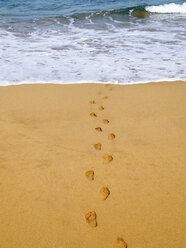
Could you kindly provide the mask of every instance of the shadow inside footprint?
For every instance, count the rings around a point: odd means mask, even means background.
[[[100,127],[98,127],[94,129],[97,130],[95,131],[102,132],[102,128]]]
[[[109,191],[108,187],[103,187],[100,189],[99,196],[101,200],[106,200],[110,194],[110,189]]]
[[[97,103],[93,100],[89,101],[90,104],[94,104]]]
[[[124,238],[118,237],[114,243],[114,248],[127,248],[127,243],[122,239]]]
[[[113,159],[112,155],[104,155],[103,158],[103,163],[106,164],[110,163]]]
[[[103,123],[106,124],[110,123],[109,122],[109,120],[105,119],[103,119]]]
[[[85,216],[86,222],[90,225],[88,226],[95,227],[97,226],[97,219],[96,212],[94,211],[90,211],[92,212],[88,212]]]
[[[98,144],[94,144],[94,148],[97,150],[101,150],[102,144],[100,143],[96,143]]]
[[[90,171],[85,172],[85,175],[87,179],[91,181],[94,180],[94,171],[92,170],[88,170]]]
[[[115,137],[115,134],[112,133],[108,135],[108,139],[111,140],[115,139],[116,135]]]
[[[101,111],[105,110],[104,109],[104,107],[103,106],[99,106],[98,110],[99,109]]]
[[[97,115],[93,112],[91,112],[90,115],[92,117],[97,117]]]

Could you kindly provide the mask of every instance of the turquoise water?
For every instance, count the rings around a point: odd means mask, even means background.
[[[117,0],[13,0],[0,0],[0,85],[5,85],[23,83],[51,82],[58,83],[89,82],[101,82],[128,83],[152,81],[181,79],[186,80],[185,61],[186,53],[184,48],[186,44],[186,2],[178,0],[170,1],[149,0],[144,1],[136,0],[121,1]]]

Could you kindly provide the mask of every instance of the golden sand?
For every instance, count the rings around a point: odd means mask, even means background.
[[[140,85],[123,86],[94,84],[72,85],[28,85],[0,87],[0,248],[130,248],[182,248],[186,246],[184,218],[185,214],[185,204],[184,194],[186,186],[184,174],[186,161],[186,82],[163,82]]]

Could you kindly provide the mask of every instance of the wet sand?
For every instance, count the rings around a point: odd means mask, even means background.
[[[180,248],[186,246],[184,217],[186,212],[185,208],[184,195],[186,184],[184,179],[186,160],[186,82],[163,82],[127,86],[92,84],[74,85],[28,85],[0,87],[0,248],[121,248],[125,247],[132,248]]]

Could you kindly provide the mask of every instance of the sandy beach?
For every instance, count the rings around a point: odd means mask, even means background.
[[[181,81],[128,85],[79,84],[71,85],[27,85],[0,87],[0,248],[149,248],[182,248],[186,246],[185,231],[186,226],[184,221],[186,205],[184,196],[186,187],[185,179],[186,151],[186,83]]]

